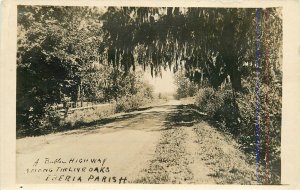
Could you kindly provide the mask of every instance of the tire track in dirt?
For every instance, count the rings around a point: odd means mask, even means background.
[[[200,159],[200,147],[198,143],[198,137],[196,133],[195,132],[196,127],[189,127],[184,129],[187,135],[186,142],[185,141],[186,146],[186,150],[190,160],[188,167],[189,167],[193,175],[193,179],[189,182],[191,183],[202,184],[215,184],[216,182],[214,178],[209,175],[214,171],[207,167],[207,166],[204,161]]]
[[[171,183],[176,184],[187,183],[194,177],[191,171],[188,167],[190,161],[188,159],[189,156],[186,151],[185,139],[187,138],[187,134],[185,132],[183,128],[167,128],[162,132],[161,136],[160,141],[157,146],[155,152],[156,157],[152,160],[150,160],[147,168],[142,170],[142,176],[133,182],[135,183],[166,184]]]

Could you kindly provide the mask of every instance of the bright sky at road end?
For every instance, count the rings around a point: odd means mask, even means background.
[[[152,78],[150,71],[148,70],[145,71],[144,76],[145,80],[147,80],[150,84],[154,86],[154,92],[157,93],[161,92],[162,93],[175,93],[176,89],[176,87],[174,83],[174,76],[173,72],[168,69],[166,71],[162,69],[162,78],[159,76],[155,77],[154,75]]]

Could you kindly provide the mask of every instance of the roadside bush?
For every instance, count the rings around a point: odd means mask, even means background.
[[[226,126],[227,131],[236,136],[240,135],[241,129],[239,126],[241,122],[241,118],[238,105],[237,105],[233,96],[232,92],[226,91],[222,91],[218,93],[224,93],[224,100],[223,104],[218,112],[217,117],[215,117],[215,119],[221,121]]]
[[[209,116],[213,118],[218,117],[218,114],[220,110],[224,103],[224,95],[218,91],[216,91],[212,88],[208,87],[204,88],[203,88],[198,91],[195,98],[195,104],[199,109],[201,111],[208,114]]]
[[[259,149],[258,151],[260,160],[261,170],[265,170],[267,160],[268,161],[269,177],[269,183],[274,184],[280,183],[281,163],[280,155],[281,153],[280,146],[281,148],[281,105],[282,105],[280,85],[272,84],[269,87],[263,83],[260,87],[259,98],[258,103],[255,90],[255,85],[249,83],[245,85],[248,93],[239,94],[237,98],[237,103],[241,117],[241,121],[239,126],[240,132],[237,137],[239,142],[242,146],[241,147],[247,152],[249,152],[255,155],[256,147],[255,148],[256,132],[256,125],[257,123],[256,114],[258,114],[259,134]],[[266,93],[268,96],[268,104],[266,101]],[[268,134],[266,127],[268,124]],[[256,111],[257,103],[259,105]],[[230,127],[229,123],[225,124]],[[268,160],[265,159],[268,155]]]
[[[280,184],[280,167],[281,126],[281,105],[282,105],[280,84],[270,84],[271,88],[265,84],[261,84],[259,95],[258,110],[256,110],[257,104],[257,96],[254,83],[247,82],[244,84],[245,90],[241,93],[236,93],[235,99],[231,91],[224,90],[215,90],[212,88],[204,88],[199,90],[195,98],[195,104],[199,110],[207,114],[209,118],[220,123],[225,130],[231,133],[240,144],[240,148],[250,155],[250,159],[255,160],[256,152],[256,125],[257,123],[256,114],[258,114],[259,134],[259,157],[261,177],[265,178],[266,157],[268,156],[269,183],[274,184]],[[266,94],[268,94],[268,104],[266,101]],[[267,131],[266,125],[268,125],[268,134]],[[267,143],[267,138],[269,139]]]
[[[121,98],[117,101],[116,106],[116,111],[119,112],[125,111],[125,112],[133,110],[138,108],[144,105],[145,104],[145,100],[143,96],[139,93],[138,94],[132,95],[128,95]]]
[[[62,120],[59,113],[56,111],[49,109],[48,109],[45,116],[45,121],[44,125],[45,124],[43,129],[43,133],[53,132],[57,130],[60,126],[62,124]]]
[[[175,99],[179,99],[183,98],[190,97],[194,96],[197,92],[198,88],[198,84],[189,80],[185,75],[185,74],[184,70],[181,70],[177,72],[174,77],[175,84],[177,88],[176,90],[176,94],[174,96]]]
[[[159,92],[158,97],[158,99],[161,99],[165,101],[168,101],[169,98],[168,98],[167,94],[166,94]]]
[[[154,92],[153,86],[146,82],[140,79],[136,81],[136,84],[133,89],[135,89],[134,90],[121,97],[116,100],[116,112],[125,112],[132,111],[152,101],[154,97],[153,96],[153,90]]]
[[[41,110],[38,115],[34,113],[35,109],[29,109],[28,113],[23,115],[19,115],[17,118],[17,138],[23,137],[26,136],[36,136],[48,133],[55,131],[56,128],[60,126],[61,120],[59,115],[60,114],[53,110],[48,106],[44,106],[46,107],[43,109],[43,113]]]

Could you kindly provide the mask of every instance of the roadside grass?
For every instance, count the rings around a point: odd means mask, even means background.
[[[227,134],[221,133],[207,123],[206,122],[202,122],[194,126],[194,131],[197,135],[198,138],[196,142],[199,146],[199,158],[204,161],[207,166],[211,168],[214,172],[209,175],[215,178],[217,184],[241,184],[246,185],[253,184],[257,184],[256,179],[255,163],[249,163],[249,158],[239,149],[239,145]]]
[[[116,113],[116,107],[115,103],[112,103],[107,105],[99,107],[93,107],[85,109],[76,110],[72,113],[68,114],[68,115],[62,122],[61,128],[62,127],[65,125],[67,125],[73,127],[76,123],[80,122],[81,123],[88,123],[96,121],[102,118],[104,118],[113,114]]]

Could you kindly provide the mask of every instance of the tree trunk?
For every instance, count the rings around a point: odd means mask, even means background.
[[[241,77],[241,73],[238,68],[238,59],[232,55],[229,55],[228,57],[224,59],[226,64],[225,63],[226,68],[226,72],[227,72],[230,78],[231,84],[233,89],[238,92],[242,90]]]
[[[240,71],[236,70],[232,72],[231,72],[229,76],[230,76],[231,83],[232,87],[236,92],[237,90],[237,92],[242,90],[241,78],[241,74]]]

